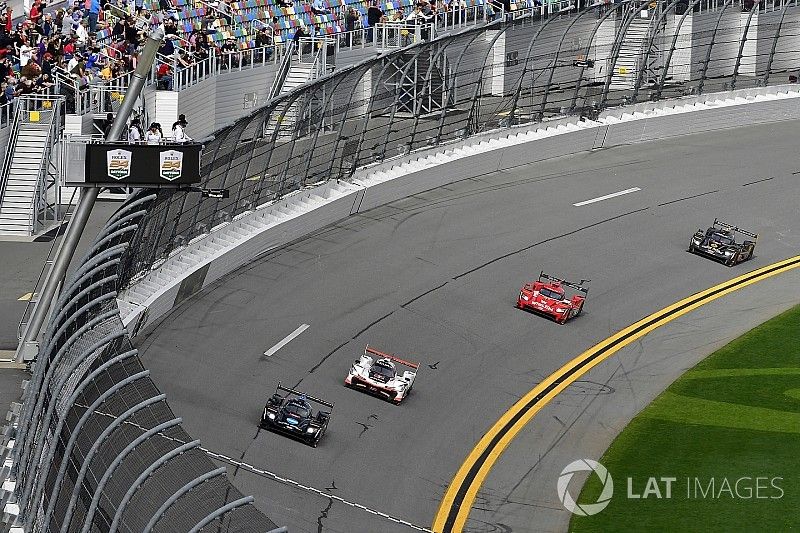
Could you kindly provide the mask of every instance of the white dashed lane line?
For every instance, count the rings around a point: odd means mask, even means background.
[[[300,326],[287,336],[268,350],[264,352],[264,355],[268,357],[271,356],[311,326],[307,324],[301,324]]]
[[[584,201],[573,204],[574,206],[578,207],[609,199],[623,195],[639,191],[642,189],[635,187],[633,188],[627,189],[599,197]]]

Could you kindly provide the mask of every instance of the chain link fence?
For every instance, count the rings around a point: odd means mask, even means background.
[[[15,452],[16,496],[25,530],[33,532],[169,532],[210,530],[267,532],[277,526],[252,505],[253,498],[243,496],[225,477],[225,468],[218,467],[181,426],[181,419],[176,417],[141,362],[122,323],[116,298],[121,283],[120,270],[125,255],[157,197],[143,190],[130,198],[106,225],[65,285],[42,343],[25,395],[17,429]]]

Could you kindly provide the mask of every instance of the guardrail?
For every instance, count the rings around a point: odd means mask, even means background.
[[[18,128],[11,128],[5,148],[5,152],[3,156],[2,166],[0,166],[0,203],[4,196],[7,183],[10,171],[11,161],[18,134]],[[11,104],[9,120],[11,125],[17,123],[22,112],[20,106],[13,105],[13,101]]]
[[[181,64],[177,57],[158,56],[151,75],[151,80],[157,80],[156,72],[161,65],[165,64],[170,66],[172,70],[173,81],[171,90],[178,91],[188,88],[210,77],[229,71],[243,71],[277,63],[285,54],[285,43],[257,48],[242,50],[236,52],[218,53],[212,50],[207,58],[197,61],[185,66]],[[162,85],[159,89],[166,89]]]
[[[140,189],[111,217],[68,279],[57,302],[25,392],[14,445],[14,508],[26,532],[67,531],[167,531],[196,531],[205,526],[241,531],[270,531],[277,526],[252,506],[253,498],[241,494],[194,439],[188,435],[143,366],[122,323],[115,298],[124,274],[118,270],[143,219],[154,213],[156,195]]]
[[[66,100],[66,113],[82,115],[90,113],[99,114],[116,113],[124,98],[130,79],[130,75],[124,75],[108,81],[95,81],[86,85],[81,85],[80,81],[61,69],[55,68],[53,72],[58,93],[64,96]]]
[[[387,50],[405,47],[417,43],[435,38],[436,24],[432,23],[422,23],[418,24],[413,21],[397,21],[399,22],[382,23],[376,24],[375,31],[376,47],[382,50]]]

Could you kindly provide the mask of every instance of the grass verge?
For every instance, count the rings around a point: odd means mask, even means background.
[[[604,510],[592,516],[573,516],[569,530],[577,532],[642,531],[700,531],[707,532],[756,531],[793,531],[800,528],[800,399],[800,311],[800,305],[761,325],[717,351],[687,372],[638,415],[615,440],[600,461],[614,479],[614,496]],[[592,475],[583,487],[578,503],[596,503],[602,487],[598,476]]]

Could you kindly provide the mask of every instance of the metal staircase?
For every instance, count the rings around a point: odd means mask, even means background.
[[[632,15],[637,17],[630,24],[624,36],[617,60],[615,64],[610,86],[611,90],[620,89],[632,89],[636,82],[638,69],[642,67],[641,62],[644,56],[644,50],[649,42],[651,23],[651,18],[640,18],[636,15]]]
[[[48,194],[57,187],[57,167],[51,155],[51,149],[60,126],[61,99],[54,97],[25,95],[15,101],[16,108],[11,133],[0,176],[0,234],[25,237],[33,235],[47,219],[56,220],[58,216],[58,194]]]
[[[289,92],[306,83],[323,76],[334,70],[334,65],[329,60],[328,51],[336,42],[328,39],[313,38],[300,40],[297,57],[293,57],[294,48],[290,48],[284,56],[277,75],[269,94],[270,99]],[[283,103],[278,105],[276,112],[272,114],[264,132],[265,136],[270,136],[278,129],[277,139],[291,138],[296,126],[302,122],[307,122],[314,113],[310,112],[309,108],[316,108],[313,101],[310,106],[305,106],[305,99],[309,96],[302,96],[294,101],[287,109]],[[297,117],[298,108],[306,108],[305,117]]]

